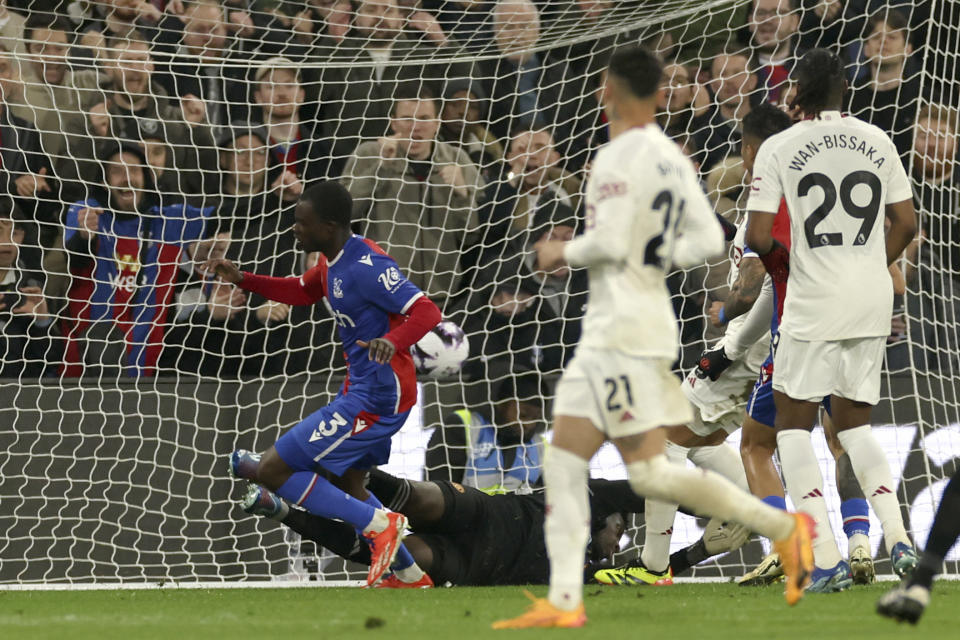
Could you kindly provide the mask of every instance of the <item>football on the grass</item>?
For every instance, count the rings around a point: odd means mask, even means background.
[[[459,373],[469,354],[469,341],[462,329],[456,323],[449,321],[442,321],[420,339],[411,349],[412,356],[419,375],[435,379],[451,377]]]

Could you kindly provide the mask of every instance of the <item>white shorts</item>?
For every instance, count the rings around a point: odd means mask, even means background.
[[[689,424],[693,416],[692,408],[680,389],[680,382],[671,370],[671,361],[665,358],[631,357],[617,351],[579,348],[557,384],[553,414],[587,418],[610,439],[643,433],[658,427]]]
[[[879,401],[882,365],[885,351],[886,337],[870,337],[831,341],[801,341],[781,333],[774,354],[773,388],[796,400],[819,402],[826,396],[834,395],[851,400],[876,405]]]
[[[695,409],[693,420],[687,425],[693,433],[705,437],[710,435],[720,428],[731,434],[742,425],[746,403],[758,377],[759,367],[751,369],[752,362],[736,361],[715,381],[697,378],[694,369],[686,376],[680,388]]]

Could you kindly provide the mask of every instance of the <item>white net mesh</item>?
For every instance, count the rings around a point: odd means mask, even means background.
[[[592,2],[282,1],[64,3],[9,0],[0,19],[0,156],[7,199],[0,209],[0,441],[6,454],[0,464],[0,583],[253,579],[316,572],[278,525],[243,514],[237,505],[240,486],[226,477],[226,457],[234,448],[265,450],[288,427],[329,400],[345,373],[332,321],[321,306],[288,308],[215,281],[197,268],[206,257],[226,255],[250,271],[277,276],[300,275],[316,259],[298,251],[292,233],[294,205],[304,186],[339,176],[355,198],[356,230],[379,243],[469,337],[472,351],[460,377],[423,383],[421,403],[394,443],[389,472],[415,478],[461,478],[476,459],[453,412],[468,407],[494,422],[509,422],[503,399],[540,397],[572,354],[586,300],[584,274],[545,277],[537,271],[529,248],[544,235],[570,236],[580,228],[582,187],[593,151],[608,138],[598,101],[601,69],[617,44],[642,41],[670,61],[659,122],[696,159],[717,212],[735,222],[743,201],[738,122],[754,103],[785,100],[796,54],[816,45],[834,48],[850,63],[850,111],[890,131],[914,179],[924,235],[904,265],[908,288],[892,331],[878,421],[912,534],[923,543],[943,484],[960,456],[955,278],[958,271],[954,162],[957,126],[957,2],[730,1]],[[726,296],[727,262],[719,262],[668,278],[683,337],[678,369],[688,370],[704,346],[720,336],[703,311]],[[694,571],[697,576],[738,575],[763,555],[755,541],[743,550]],[[592,465],[596,476],[623,477],[615,456],[605,449]],[[688,545],[699,535],[695,521],[679,515],[673,547]],[[345,565],[323,557],[321,578],[347,577]],[[640,529],[633,529],[620,559],[637,556]],[[537,424],[536,403],[523,403],[521,420]],[[833,478],[828,452],[821,448],[827,478]],[[527,466],[524,479],[537,480],[538,468]]]

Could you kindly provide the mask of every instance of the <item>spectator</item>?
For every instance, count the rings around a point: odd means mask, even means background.
[[[214,138],[206,117],[206,104],[191,94],[179,100],[169,99],[164,89],[152,81],[154,67],[147,43],[135,38],[113,41],[114,57],[108,68],[109,80],[102,93],[88,96],[85,106],[88,111],[106,99],[111,137],[140,144],[144,134],[164,140],[173,151],[172,169],[176,172],[181,194],[193,200],[216,192],[216,151]],[[100,175],[99,165],[92,161],[95,156],[94,140],[86,140],[82,156],[87,162],[81,164],[81,179],[88,185]]]
[[[499,0],[494,9],[494,39],[499,57],[480,61],[476,66],[473,77],[482,79],[491,103],[490,112],[491,130],[498,138],[506,139],[522,128],[538,128],[551,127],[563,157],[575,156],[579,150],[571,146],[575,141],[571,132],[578,115],[579,88],[566,77],[566,64],[561,61],[551,64],[544,62],[542,54],[532,51],[540,37],[539,13],[535,4],[530,0]]]
[[[675,138],[684,135],[705,135],[709,117],[709,94],[692,80],[690,72],[684,65],[672,63],[664,66],[662,78],[663,91],[658,94],[657,103],[658,111],[657,120],[663,130],[670,136]],[[697,158],[701,163],[703,159]]]
[[[21,54],[26,52],[24,37],[24,29],[25,19],[19,14],[8,9],[7,4],[5,0],[0,0],[0,44],[9,51]],[[29,75],[29,70],[24,70],[20,72],[25,75]]]
[[[908,161],[912,146],[913,128],[920,97],[920,70],[910,57],[913,50],[909,40],[909,27],[906,20],[899,11],[878,11],[868,20],[863,53],[868,62],[869,72],[856,81],[849,94],[848,111],[859,118],[876,125],[891,135],[902,157]]]
[[[753,50],[752,66],[758,77],[758,87],[763,93],[765,100],[775,103],[780,103],[780,91],[789,78],[792,67],[799,54],[797,36],[800,18],[796,0],[753,0],[753,8],[748,25],[751,36],[750,43]]]
[[[228,31],[229,20],[226,8],[211,0],[202,0],[189,5],[183,16],[184,25],[181,40],[168,53],[173,57],[163,67],[160,82],[171,96],[198,98],[206,104],[208,122],[217,130],[234,120],[250,118],[246,67],[242,63],[249,59],[253,46],[245,37],[231,37]],[[237,36],[245,32],[238,29]]]
[[[312,0],[307,3],[307,7],[296,14],[291,21],[292,41],[306,48],[311,54],[321,58],[328,58],[333,52],[336,46],[344,41],[350,30],[353,17],[353,8],[350,0]],[[288,55],[294,55],[292,51]]]
[[[41,238],[49,247],[56,235],[60,206],[56,198],[59,190],[50,161],[43,152],[39,133],[30,123],[16,116],[9,105],[22,95],[20,82],[13,54],[0,44],[0,161],[3,195],[13,197],[18,207],[32,220],[41,224]]]
[[[711,108],[706,127],[696,137],[703,152],[703,173],[709,172],[716,164],[729,156],[739,156],[742,120],[752,109],[752,103],[758,96],[755,91],[757,84],[757,77],[749,72],[749,59],[744,53],[722,53],[713,59],[711,66],[711,87],[714,92],[714,102]]]
[[[65,238],[69,266],[73,279],[68,296],[68,312],[62,323],[66,344],[62,374],[75,377],[87,373],[109,376],[122,372],[129,376],[152,375],[155,370],[168,320],[169,307],[174,298],[174,283],[184,247],[204,236],[205,219],[213,208],[201,209],[181,204],[158,207],[146,156],[140,146],[107,139],[99,148],[97,156],[103,167],[95,196],[74,204],[67,210]]]
[[[476,203],[480,181],[477,168],[464,151],[436,139],[439,127],[437,101],[432,93],[420,83],[415,82],[399,87],[391,118],[392,136],[362,143],[348,160],[343,179],[354,200],[354,216],[363,235],[376,241],[396,260],[402,271],[442,309],[448,297],[455,294],[461,270],[460,256],[469,245],[477,227]]]
[[[43,376],[48,369],[51,344],[50,331],[53,318],[49,312],[43,291],[44,279],[34,234],[34,227],[18,209],[10,198],[5,197],[0,200],[0,378],[35,378]]]
[[[916,367],[935,370],[958,367],[960,348],[953,323],[960,313],[957,303],[960,298],[960,212],[956,190],[960,180],[960,165],[957,161],[957,131],[958,113],[954,108],[938,104],[928,104],[919,109],[913,152],[913,177],[918,186],[915,191],[921,231],[914,243],[906,249],[907,267],[905,274],[908,284],[907,309],[910,320],[909,332],[915,348],[914,361]]]
[[[493,40],[492,20],[493,10],[496,3],[488,0],[447,0],[438,3],[437,19],[443,31],[469,51],[481,50]]]
[[[526,492],[539,485],[544,444],[542,433],[544,429],[544,399],[548,394],[539,376],[533,372],[519,375],[505,375],[497,386],[493,400],[492,421],[479,412],[464,408],[450,413],[434,431],[427,446],[425,461],[426,479],[432,481],[450,481],[477,488],[489,494],[498,494],[512,492]]]
[[[109,59],[108,49],[110,41],[136,38],[145,39],[149,42],[154,42],[160,33],[159,25],[165,19],[162,11],[149,2],[141,0],[107,0],[103,2],[93,3],[93,9],[80,17],[80,23],[75,31],[80,34],[78,44],[82,50],[75,52],[75,57],[103,61]],[[163,24],[165,29],[172,28],[172,23]]]
[[[447,34],[438,20],[432,13],[423,9],[420,0],[397,0],[404,31],[408,38],[415,41],[420,41],[428,45],[439,47],[444,47],[450,42]]]
[[[33,123],[39,131],[43,150],[52,160],[53,174],[59,178],[64,192],[58,194],[50,193],[49,197],[62,202],[71,202],[84,196],[84,187],[79,181],[81,173],[76,160],[83,154],[84,144],[83,99],[100,85],[100,76],[96,71],[74,69],[66,62],[73,35],[72,25],[66,19],[47,13],[34,13],[26,21],[24,29],[27,51],[32,57],[23,65],[29,69],[34,80],[23,84],[23,102],[11,105],[11,110],[18,116]],[[59,210],[56,217],[59,223]]]
[[[529,235],[538,233],[533,224],[538,214],[551,218],[555,210],[562,208],[566,219],[572,217],[579,208],[581,184],[579,179],[561,169],[561,158],[555,149],[552,137],[548,130],[527,130],[518,131],[511,142],[506,157],[508,172],[504,179],[490,183],[487,187],[485,201],[479,213],[480,221],[484,228],[484,238],[479,248],[486,257],[480,262],[501,257],[513,243],[513,251],[522,250],[528,243]]]
[[[326,141],[318,138],[313,128],[300,113],[305,97],[298,66],[287,58],[275,57],[266,61],[256,71],[254,97],[262,112],[263,122],[268,134],[269,162],[272,180],[285,172],[291,173],[308,185],[312,181],[329,177],[331,173],[331,151]]]
[[[478,167],[485,182],[489,183],[499,174],[500,162],[503,158],[503,148],[499,141],[482,123],[486,109],[486,99],[479,83],[463,79],[454,79],[446,82],[444,88],[440,130],[438,139],[464,150],[473,162]]]
[[[336,48],[332,59],[337,65],[324,70],[319,82],[310,84],[321,87],[322,137],[333,141],[334,162],[339,166],[357,147],[360,142],[384,136],[389,128],[392,97],[399,82],[423,78],[425,82],[435,78],[437,65],[415,64],[415,59],[431,55],[432,51],[419,43],[408,39],[403,35],[399,9],[395,0],[359,0],[353,26],[347,37]],[[312,99],[308,91],[307,102]]]

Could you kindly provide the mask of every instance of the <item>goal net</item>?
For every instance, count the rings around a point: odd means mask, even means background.
[[[281,0],[51,2],[10,0],[0,14],[0,153],[5,190],[0,202],[0,585],[293,579],[356,580],[363,570],[307,543],[274,521],[245,514],[239,504],[245,487],[226,473],[233,449],[266,450],[288,428],[333,398],[346,373],[333,319],[323,305],[287,307],[219,281],[200,267],[207,258],[228,257],[247,271],[276,276],[299,275],[317,261],[296,242],[294,210],[302,190],[326,178],[339,179],[353,195],[355,230],[380,244],[470,340],[470,356],[454,377],[421,376],[420,400],[396,438],[386,472],[413,479],[451,479],[495,491],[535,484],[554,382],[577,342],[586,302],[585,274],[538,272],[532,246],[544,237],[569,238],[583,228],[583,187],[594,151],[610,137],[599,103],[604,64],[616,46],[641,41],[668,61],[658,121],[695,161],[718,215],[737,223],[744,199],[738,120],[760,101],[783,102],[790,93],[789,71],[799,52],[821,45],[837,50],[848,63],[852,112],[890,131],[914,180],[923,234],[902,263],[908,293],[898,298],[875,428],[889,458],[909,531],[924,544],[940,494],[960,455],[956,302],[958,194],[953,181],[957,128],[958,3],[735,0],[442,2],[426,0]],[[671,273],[667,282],[682,331],[677,373],[689,370],[704,347],[721,337],[706,312],[729,293],[727,255],[699,268]],[[694,568],[700,578],[740,576],[765,555],[756,539],[742,549]],[[590,465],[594,477],[625,478],[617,454],[605,447]],[[679,514],[672,543],[675,550],[696,541],[704,522]],[[643,517],[632,518],[617,561],[636,558],[643,538]],[[832,459],[821,437],[817,442],[833,510],[838,512]],[[875,519],[870,533],[880,573],[890,572]],[[541,431],[517,436],[518,423]]]

